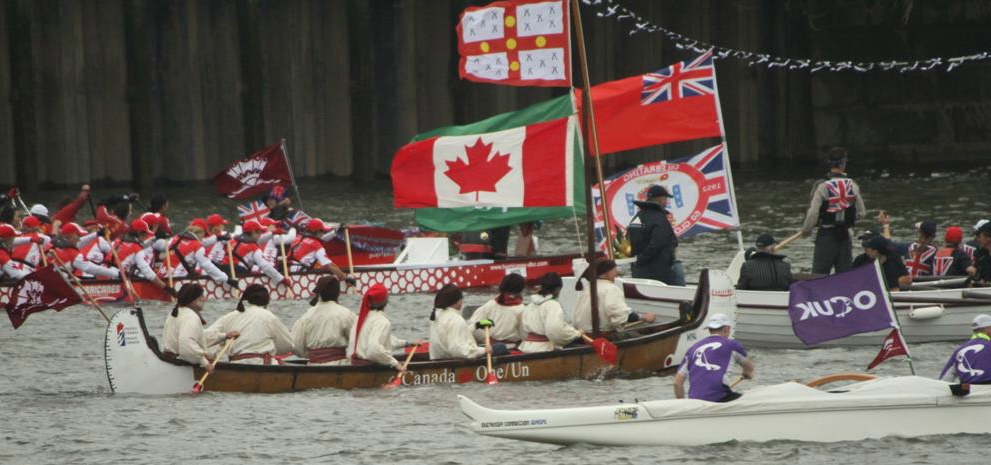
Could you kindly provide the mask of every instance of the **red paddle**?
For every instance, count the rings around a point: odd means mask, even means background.
[[[224,356],[234,340],[234,338],[230,338],[226,340],[225,345],[217,355],[214,361],[211,365],[213,369],[223,356]],[[203,384],[212,371],[208,370],[204,374],[199,381],[194,384],[192,391],[195,394],[202,392],[204,388]]]
[[[402,383],[402,375],[407,369],[410,362],[413,357],[417,352],[418,344],[414,344],[411,349],[408,353],[407,357],[402,367],[402,371],[398,373],[387,383],[383,385],[383,389],[393,389],[400,386]]]
[[[592,338],[582,333],[582,338],[593,346],[597,355],[604,361],[609,364],[615,366],[617,361],[617,352],[618,350],[617,346],[604,338],[600,337],[593,340]]]
[[[489,385],[498,384],[498,380],[496,374],[493,372],[492,365],[491,344],[490,333],[490,326],[484,327],[486,347],[487,367],[487,374],[486,378],[484,382]]]

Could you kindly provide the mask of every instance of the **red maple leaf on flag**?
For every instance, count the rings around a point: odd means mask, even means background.
[[[446,162],[448,169],[445,174],[460,187],[459,194],[475,192],[477,201],[480,192],[496,192],[495,185],[507,174],[513,170],[509,165],[509,155],[496,152],[489,160],[493,144],[484,144],[480,137],[473,146],[465,146],[466,152],[467,164],[461,158]]]

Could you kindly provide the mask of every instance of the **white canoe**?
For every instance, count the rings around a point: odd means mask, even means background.
[[[970,325],[976,315],[984,313],[991,314],[991,299],[964,298],[963,291],[970,295],[984,293],[991,298],[991,289],[941,289],[892,292],[892,300],[907,343],[960,341],[971,333]],[[782,348],[807,348],[794,334],[788,311],[788,292],[770,291],[737,291],[735,297],[738,314],[734,337],[747,347]],[[637,311],[656,313],[663,319],[678,319],[678,303],[691,299],[695,293],[695,286],[669,286],[657,281],[631,278],[621,278],[616,281],[622,286],[628,304]],[[823,343],[822,346],[849,346],[860,345],[879,346],[888,331],[872,333],[866,333]],[[560,301],[564,305],[575,302],[574,278],[566,278]]]
[[[824,391],[793,382],[752,389],[738,400],[727,403],[717,403],[695,400],[662,400],[589,407],[529,410],[495,410],[484,407],[463,396],[458,396],[461,409],[472,421],[470,428],[480,435],[565,445],[580,443],[614,446],[685,446],[740,441],[760,442],[778,440],[821,442],[849,441],[891,436],[908,437],[948,434],[991,434],[991,423],[985,419],[991,412],[991,385],[971,386],[971,394],[965,397],[951,396],[949,383],[920,377],[910,376],[875,379]]]

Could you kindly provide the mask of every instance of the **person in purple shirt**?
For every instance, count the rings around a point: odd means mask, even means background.
[[[960,383],[967,384],[991,384],[991,316],[984,313],[975,317],[972,324],[973,332],[971,339],[957,347],[949,359],[940,375],[940,379],[944,381],[953,382],[959,379]]]
[[[724,314],[719,313],[711,315],[706,324],[710,335],[693,345],[687,352],[674,379],[674,390],[676,398],[681,399],[685,397],[684,384],[687,378],[690,385],[688,398],[719,402],[728,402],[738,398],[742,395],[732,391],[728,384],[731,361],[741,366],[743,370],[742,375],[744,379],[752,379],[755,368],[754,363],[747,357],[747,352],[738,341],[729,339],[732,321]]]

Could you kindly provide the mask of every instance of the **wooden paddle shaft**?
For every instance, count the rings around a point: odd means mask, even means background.
[[[173,268],[171,262],[171,254],[169,250],[166,250],[165,255],[165,260],[167,275],[168,283],[170,287],[174,288]]]
[[[484,329],[485,337],[486,352],[487,364],[487,375],[492,373],[492,359],[491,348],[490,327],[487,325]]]
[[[234,338],[228,338],[225,344],[217,355],[214,360],[210,365],[211,368],[215,367],[220,360],[227,352],[234,340]],[[196,384],[202,386],[205,381],[208,377],[212,371],[207,370]]]
[[[288,261],[286,253],[285,243],[280,240],[279,245],[282,258],[282,263],[283,275],[286,280],[290,280],[289,279]],[[290,297],[295,297],[295,295],[291,285],[287,285],[287,292]]]
[[[802,236],[802,232],[799,232],[781,241],[773,247],[775,250],[779,250]]]
[[[237,279],[236,275],[235,264],[234,264],[232,248],[230,241],[226,241],[226,249],[229,263],[229,267],[230,275],[231,279]]]
[[[730,384],[730,389],[734,388],[736,386],[744,380],[745,378],[741,375]]]
[[[92,305],[98,310],[109,324],[110,319],[102,308],[83,285],[77,276],[66,268],[65,264],[58,255],[53,253],[53,257],[59,265],[73,280],[75,284],[82,292],[91,305]]]
[[[120,277],[125,286],[125,290],[129,295],[136,306],[138,301],[136,293],[129,278],[128,277],[117,252],[111,243],[111,252],[115,262],[117,265]],[[109,243],[109,231],[106,236]]]
[[[406,371],[407,369],[419,346],[419,344],[414,344],[408,354],[405,360],[399,373],[398,373],[391,378],[388,384],[396,383],[399,378],[400,380],[401,373]]]
[[[349,232],[349,229],[344,225],[344,231],[346,250],[349,270],[349,274],[354,275],[354,267],[352,255],[352,250]]]

